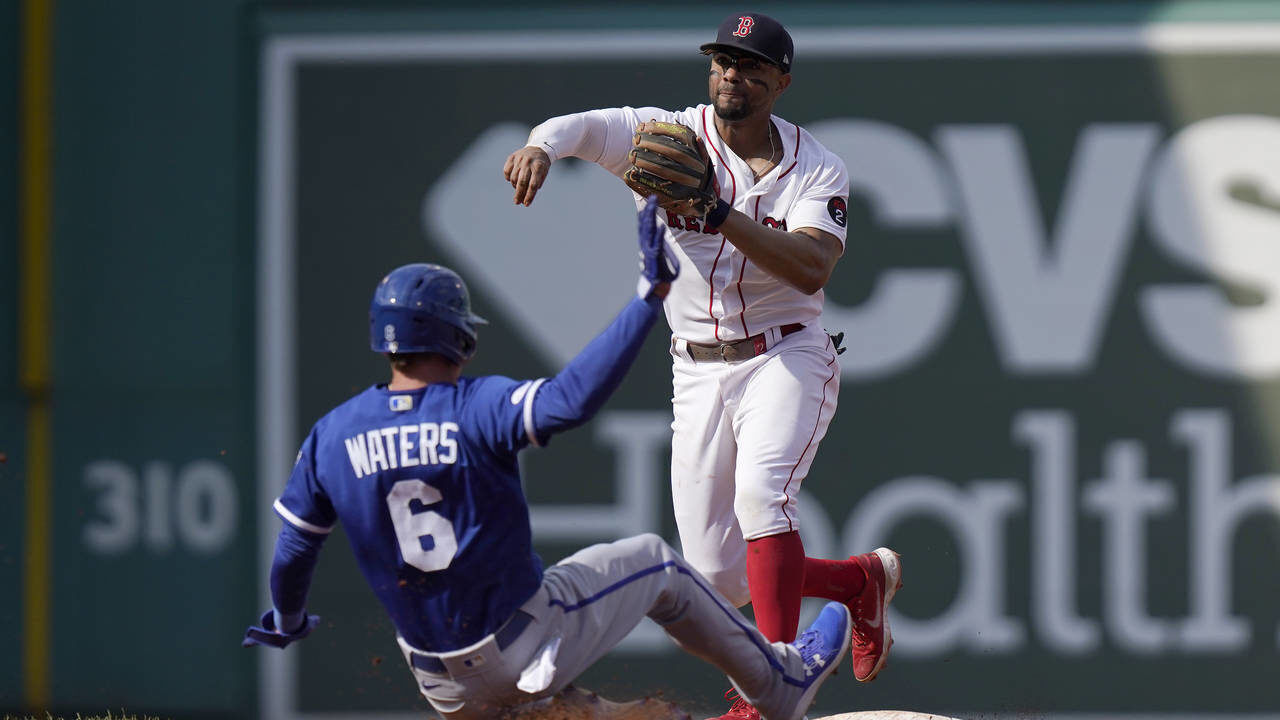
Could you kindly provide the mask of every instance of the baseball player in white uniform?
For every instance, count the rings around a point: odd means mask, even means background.
[[[824,287],[845,246],[849,181],[844,163],[800,127],[771,114],[774,103],[791,83],[792,39],[780,23],[760,13],[736,13],[722,22],[715,41],[700,47],[710,58],[709,103],[674,112],[652,107],[600,109],[552,118],[533,128],[527,144],[507,158],[503,176],[514,185],[516,204],[530,205],[555,159],[571,156],[594,162],[620,178],[632,165],[633,138],[653,122],[683,124],[695,132],[713,164],[719,200],[702,218],[666,212],[667,238],[682,269],[663,306],[672,331],[673,399],[672,483],[675,513],[684,555],[725,597],[740,607],[751,601],[760,631],[772,641],[788,642],[796,635],[801,597],[821,597],[846,603],[853,614],[853,666],[858,680],[872,680],[883,666],[892,640],[885,613],[902,580],[899,556],[885,547],[840,561],[806,557],[797,530],[797,495],[836,408],[840,380],[836,347],[821,326]],[[722,719],[753,719],[760,715],[740,697]]]

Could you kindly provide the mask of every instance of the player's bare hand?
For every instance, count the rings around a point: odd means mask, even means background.
[[[551,164],[548,154],[543,150],[535,146],[525,146],[510,154],[504,165],[503,176],[515,188],[514,203],[526,206],[530,205],[546,178]]]

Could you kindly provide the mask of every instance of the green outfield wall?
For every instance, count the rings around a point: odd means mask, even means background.
[[[0,468],[0,517],[9,518],[0,534],[0,580],[7,591],[0,603],[0,708],[8,712],[49,708],[62,713],[149,712],[173,717],[254,715],[257,667],[235,640],[258,609],[253,485],[252,240],[238,230],[244,208],[237,199],[240,139],[237,119],[238,7],[232,4],[129,3],[108,5],[66,2],[53,5],[51,167],[54,210],[50,234],[52,322],[42,329],[52,346],[51,449],[46,457],[51,514],[44,529],[50,543],[48,605],[38,609],[23,604],[23,558],[9,537],[22,538],[25,492],[33,487],[23,433],[32,406],[16,392],[13,329],[21,312],[14,282],[21,272],[5,221],[0,290],[1,367],[0,446],[16,458]],[[19,639],[44,625],[52,640],[37,668]],[[9,171],[14,143],[6,145],[4,187],[29,181],[22,171]],[[27,42],[18,23],[5,23],[5,44]],[[16,19],[33,4],[8,3],[4,12]],[[29,685],[33,673],[46,679],[37,695]],[[5,192],[4,219],[14,210]],[[12,59],[5,75],[23,69]]]
[[[0,453],[4,453],[5,462],[0,463],[0,526],[0,586],[8,589],[0,600],[0,646],[12,649],[0,655],[0,697],[11,704],[18,696],[21,673],[21,653],[19,590],[22,586],[23,478],[19,465],[24,437],[17,369],[18,266],[17,173],[17,141],[9,141],[0,146]],[[18,127],[18,35],[15,7],[7,6],[0,14],[0,68],[0,136],[16,139]]]
[[[1280,635],[1280,94],[1280,3],[819,4],[762,8],[790,25],[798,43],[793,84],[775,109],[844,158],[852,178],[847,249],[827,289],[826,328],[846,333],[840,406],[801,495],[802,536],[811,555],[839,557],[887,543],[902,552],[907,576],[893,618],[896,645],[889,669],[866,687],[842,671],[820,693],[817,714],[895,707],[961,716],[1274,716]],[[634,284],[633,198],[620,182],[586,162],[559,162],[532,208],[514,207],[500,165],[536,122],[556,114],[621,104],[679,109],[705,101],[705,62],[694,49],[730,6],[488,7],[139,2],[109,5],[59,3],[55,39],[53,474],[50,707],[65,711],[126,710],[176,716],[300,718],[425,713],[385,617],[361,578],[340,529],[326,545],[309,603],[325,620],[311,639],[282,653],[239,648],[240,632],[265,606],[265,567],[278,521],[268,510],[312,421],[384,374],[384,362],[367,351],[367,294],[388,268],[411,261],[443,262],[468,279],[478,313],[489,319],[472,373],[550,376],[623,305]],[[549,563],[586,544],[649,531],[676,541],[667,482],[670,423],[668,338],[660,327],[617,394],[593,422],[521,457],[540,555]],[[0,241],[0,446],[0,527],[0,584],[21,586],[24,399],[16,385],[17,249]],[[582,681],[620,698],[657,691],[695,709],[716,710],[726,682],[645,624]],[[1,598],[0,710],[29,708],[20,635],[32,615],[16,590]],[[17,117],[16,74],[0,79],[0,112]],[[0,187],[23,179],[13,151],[0,152]],[[0,56],[16,57],[20,33],[0,29]],[[17,228],[17,203],[0,204],[0,228]]]
[[[236,12],[176,4],[137,3],[126,6],[60,3],[56,35],[58,87],[55,128],[55,310],[67,323],[55,323],[55,507],[76,509],[55,519],[52,694],[58,707],[119,707],[139,711],[239,715],[250,711],[255,691],[254,661],[234,641],[257,608],[253,481],[252,240],[239,231],[238,177]]]

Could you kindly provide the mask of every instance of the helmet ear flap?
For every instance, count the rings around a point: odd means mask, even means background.
[[[463,360],[469,360],[474,354],[476,350],[477,344],[475,337],[468,335],[455,327],[454,331],[455,335],[455,344]]]

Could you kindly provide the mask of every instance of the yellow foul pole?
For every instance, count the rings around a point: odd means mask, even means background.
[[[22,8],[20,100],[20,288],[19,375],[27,403],[27,433],[25,454],[26,484],[23,616],[23,688],[25,704],[33,710],[45,710],[50,706],[51,604],[50,548],[52,465],[51,429],[50,286],[52,207],[52,44],[53,0],[24,0]]]

